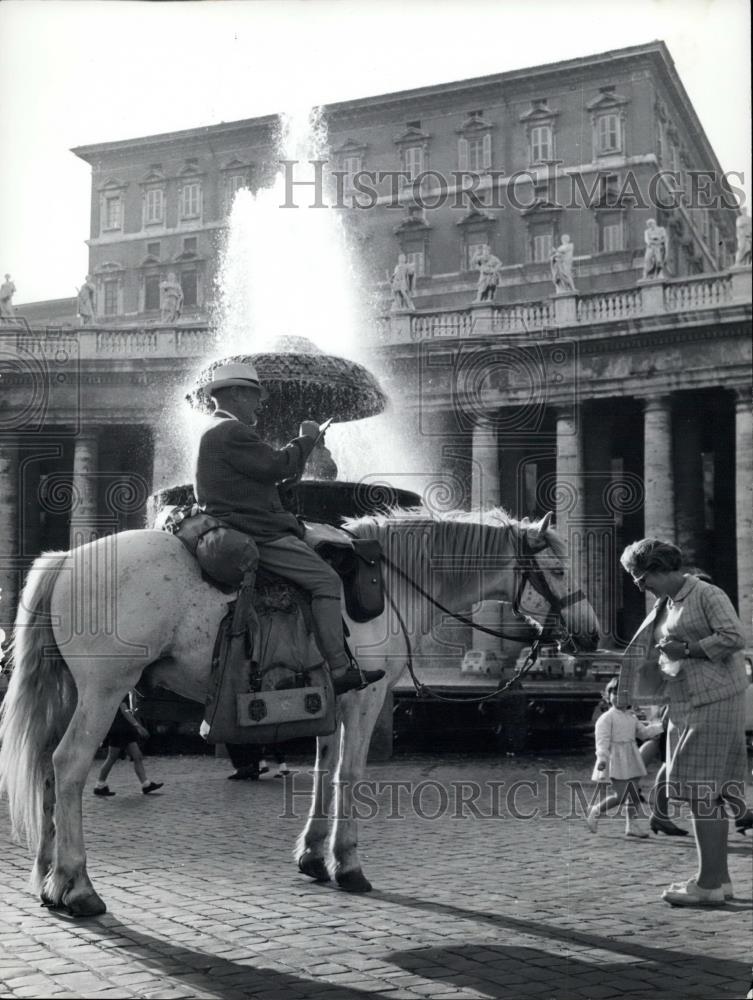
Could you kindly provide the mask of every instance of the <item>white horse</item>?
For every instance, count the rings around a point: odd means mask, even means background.
[[[0,724],[0,790],[8,795],[14,836],[25,836],[35,856],[31,883],[46,905],[64,908],[74,915],[96,915],[106,909],[87,875],[82,820],[82,793],[92,761],[124,695],[145,675],[149,682],[201,702],[208,690],[213,643],[229,597],[202,579],[198,566],[175,536],[156,530],[134,530],[101,539],[67,552],[47,553],[35,561],[23,592],[15,626],[12,673]],[[388,516],[362,518],[347,525],[356,536],[379,538],[385,556],[384,579],[390,602],[381,617],[362,625],[348,620],[353,651],[361,662],[387,671],[381,682],[339,698],[337,733],[319,738],[311,810],[297,847],[299,870],[318,880],[330,879],[330,866],[339,886],[351,891],[370,890],[359,861],[357,828],[349,798],[354,785],[363,775],[370,738],[386,695],[405,667],[408,641],[416,652],[437,616],[432,599],[455,612],[483,600],[509,601],[522,587],[521,570],[527,570],[526,580],[544,595],[576,646],[591,651],[598,645],[598,625],[593,610],[571,576],[563,543],[549,525],[550,514],[537,524],[513,521],[503,514],[433,516],[424,511],[395,511]],[[334,820],[327,819],[335,798]]]

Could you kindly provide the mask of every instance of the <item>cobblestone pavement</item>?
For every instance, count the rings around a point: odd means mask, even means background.
[[[289,814],[306,808],[279,779],[257,783],[227,781],[228,762],[210,757],[149,758],[149,775],[166,783],[163,792],[143,797],[129,765],[119,764],[110,778],[117,797],[95,799],[88,784],[84,805],[91,877],[110,910],[101,918],[78,921],[43,909],[25,886],[30,865],[25,851],[9,841],[6,804],[0,806],[0,851],[4,901],[0,917],[0,995],[4,997],[231,998],[344,1000],[368,995],[395,998],[643,998],[741,998],[747,989],[751,948],[751,840],[732,833],[733,902],[716,910],[673,910],[658,898],[664,884],[694,872],[693,838],[624,840],[621,819],[608,819],[594,838],[578,815],[568,818],[568,779],[588,778],[592,756],[544,759],[414,755],[370,768],[369,779],[381,782],[378,816],[361,823],[362,860],[376,891],[358,897],[298,876],[290,855],[302,822]],[[556,805],[565,816],[524,820],[522,814]],[[509,786],[524,780],[544,783],[535,798],[529,786]],[[472,781],[480,782],[484,793],[475,802]],[[414,784],[399,795],[393,780]]]

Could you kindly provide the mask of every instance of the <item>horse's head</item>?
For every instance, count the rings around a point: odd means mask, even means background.
[[[550,511],[538,523],[521,522],[520,541],[520,556],[523,573],[522,580],[528,582],[548,604],[553,615],[560,621],[560,644],[565,652],[592,652],[597,648],[600,636],[599,622],[592,607],[578,584],[571,560],[567,556],[566,546],[551,525],[552,515]]]

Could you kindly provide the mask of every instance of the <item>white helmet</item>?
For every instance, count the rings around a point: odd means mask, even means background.
[[[251,387],[259,390],[263,398],[267,397],[268,393],[260,383],[256,369],[250,362],[230,362],[219,365],[206,374],[207,381],[203,382],[201,386],[208,395],[212,395],[216,390],[226,387],[232,386]]]

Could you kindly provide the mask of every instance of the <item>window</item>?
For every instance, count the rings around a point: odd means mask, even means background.
[[[487,240],[481,242],[476,242],[468,243],[465,248],[464,270],[474,270],[474,260],[484,249],[487,244]]]
[[[229,177],[228,184],[228,189],[231,200],[238,191],[248,187],[247,176],[242,173],[240,174],[234,174]]]
[[[361,157],[357,155],[343,157],[342,164],[342,170],[345,172],[344,183],[346,189],[353,189],[355,175],[362,170],[361,161]]]
[[[163,188],[153,188],[146,191],[145,202],[145,223],[146,225],[163,223],[164,195]]]
[[[200,216],[201,206],[201,185],[197,182],[192,182],[183,185],[181,191],[180,214],[182,219],[197,218]]]
[[[613,207],[617,206],[619,198],[620,181],[618,174],[604,174],[599,176],[598,189],[598,205],[604,207]]]
[[[105,199],[104,228],[108,230],[119,230],[121,227],[121,208],[122,202],[119,194],[114,196],[107,196]]]
[[[597,121],[598,149],[599,153],[619,152],[622,146],[621,135],[621,123],[619,115],[610,113],[600,116]]]
[[[424,151],[422,146],[407,146],[404,151],[404,169],[409,175],[409,179],[412,181],[423,171]]]
[[[145,290],[144,307],[145,311],[156,310],[160,309],[160,276],[156,274],[145,276]]]
[[[181,272],[180,282],[183,295],[183,306],[188,307],[197,306],[198,276],[195,270]]]
[[[104,314],[107,316],[117,315],[118,311],[118,292],[119,284],[118,280],[106,280],[104,283]]]
[[[600,231],[600,243],[599,250],[602,252],[613,252],[623,250],[623,226],[621,221],[611,221],[602,225]]]
[[[409,251],[405,254],[407,262],[413,265],[416,279],[417,278],[425,275],[425,252],[422,250],[418,250],[414,251]]]
[[[543,162],[553,159],[552,142],[552,128],[548,124],[531,128],[530,143],[530,152],[531,162]]]
[[[151,256],[156,258],[160,257],[161,246],[159,240],[154,242],[150,242],[146,244],[146,250],[147,256]]]
[[[183,239],[183,253],[186,254],[190,253],[194,255],[197,251],[197,237],[188,237]]]
[[[553,248],[553,236],[551,232],[545,233],[537,233],[533,235],[531,243],[532,257],[533,262],[543,262],[549,260],[551,251]]]

